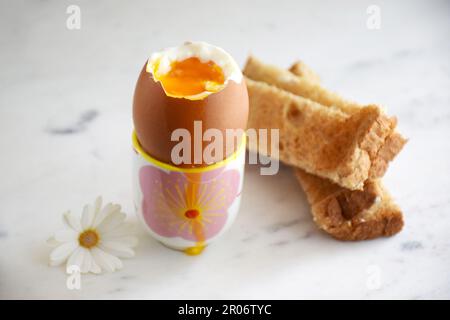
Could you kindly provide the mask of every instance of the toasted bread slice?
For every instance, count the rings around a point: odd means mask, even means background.
[[[379,180],[370,180],[366,182],[363,190],[348,190],[337,185],[328,180],[307,173],[300,169],[295,169],[295,174],[306,194],[311,207],[313,218],[318,227],[337,239],[350,241],[365,240],[385,236],[391,236],[399,232],[403,226],[403,218],[401,210],[395,205],[387,191]]]
[[[326,107],[330,108],[337,109],[349,115],[353,115],[366,106],[345,99],[337,94],[330,91],[320,85],[319,79],[311,69],[303,63],[297,62],[288,70],[264,63],[254,57],[250,56],[247,61],[243,72],[246,77],[256,81],[261,81],[275,86],[281,89],[314,101]],[[369,173],[369,177],[373,179],[380,178],[385,174],[389,163],[401,150],[406,141],[400,134],[395,131],[396,121],[395,117],[389,117],[380,109],[379,121],[390,125],[391,129],[390,132],[382,132],[374,138],[378,139],[383,138],[388,145],[381,149],[370,146],[365,146],[378,152],[372,152],[371,157],[372,167]],[[372,107],[378,107],[373,104]],[[381,150],[385,150],[379,153]]]
[[[320,78],[318,74],[302,61],[297,61],[290,67],[289,71],[295,75],[300,77],[301,78],[306,79],[311,83],[321,84],[320,83]]]
[[[290,67],[289,71],[298,78],[299,85],[305,86],[310,89],[302,91],[308,95],[304,97],[320,102],[314,98],[326,96],[326,99],[322,98],[318,100],[325,100],[328,104],[328,106],[332,106],[350,115],[360,110],[363,106],[353,102],[348,102],[337,95],[328,91],[320,86],[320,79],[314,70],[301,61],[297,61]],[[387,136],[387,137],[383,146],[372,160],[372,165],[369,178],[374,179],[383,176],[387,169],[389,164],[401,150],[407,141],[401,134],[394,130]],[[261,62],[251,57],[247,63],[249,72],[253,73],[253,70],[261,66]],[[396,118],[390,118],[390,121],[396,122]],[[314,90],[319,90],[320,93],[314,93]],[[265,75],[258,74],[260,75],[257,77],[265,77]],[[272,73],[278,71],[266,71]]]
[[[314,101],[326,107],[332,107],[337,108],[345,113],[350,114],[360,109],[361,105],[344,99],[338,95],[322,87],[318,81],[311,81],[302,77],[297,76],[288,70],[264,63],[251,55],[247,60],[243,73],[246,77],[256,81],[261,81],[292,93]],[[294,72],[299,67],[293,67]]]
[[[308,200],[311,204],[314,220],[319,227],[336,238],[342,240],[362,240],[393,235],[401,231],[403,224],[402,211],[394,204],[386,190],[382,185],[380,180],[371,180],[367,181],[362,191],[353,191],[340,187],[326,179],[312,176],[299,169],[294,169],[297,177],[306,192]],[[376,161],[373,165],[383,168],[401,149],[405,141],[398,132],[393,132],[387,139],[379,153]],[[320,81],[312,69],[303,63],[295,62],[289,70],[294,74],[308,81],[315,83]]]
[[[371,239],[383,236],[390,236],[399,232],[403,226],[403,219],[401,210],[394,204],[388,193],[382,185],[380,180],[367,180],[362,190],[349,190],[334,183],[327,179],[309,174],[302,169],[294,168],[295,174],[306,193],[308,200],[311,205],[314,219],[319,228],[325,231],[337,239],[344,240],[362,240]],[[372,168],[380,168],[384,172],[389,161],[393,159],[403,146],[405,141],[401,135],[394,131],[386,139],[384,144],[373,161]],[[304,64],[295,63],[289,71],[308,82],[319,84],[320,80],[313,70]],[[330,107],[335,113],[336,109],[348,114],[356,113],[363,107],[356,104],[346,104],[347,108],[337,107],[333,103]],[[273,114],[267,113],[263,116],[268,118],[263,121],[268,121],[273,118]],[[250,116],[257,119],[261,117],[250,112]],[[309,97],[321,96],[310,90],[313,94]],[[258,121],[253,118],[251,122]]]
[[[259,129],[280,129],[280,137],[279,159],[286,163],[300,168],[312,174],[327,178],[348,189],[363,189],[364,183],[372,174],[372,168],[374,164],[382,168],[380,163],[376,162],[377,156],[383,148],[386,139],[394,129],[396,123],[389,118],[384,116],[377,106],[370,105],[355,112],[350,115],[338,109],[331,107],[324,107],[320,104],[263,82],[246,79],[250,103],[250,107],[248,127]],[[267,149],[263,154],[273,156],[274,152]]]

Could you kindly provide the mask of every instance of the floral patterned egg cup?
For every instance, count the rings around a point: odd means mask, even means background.
[[[141,148],[135,132],[133,132],[134,165],[133,172],[134,198],[135,207],[140,220],[151,235],[166,246],[192,255],[200,253],[204,247],[212,242],[225,232],[233,222],[239,210],[245,162],[245,136],[237,151],[225,160],[203,168],[180,168],[159,161],[151,157]]]

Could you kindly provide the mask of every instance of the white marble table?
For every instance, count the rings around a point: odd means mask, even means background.
[[[392,298],[450,298],[450,61],[450,23],[448,2],[381,2],[381,30],[369,30],[366,26],[368,2],[355,1],[324,4],[276,1],[225,1],[215,6],[209,1],[197,1],[192,5],[170,1],[142,1],[132,4],[127,1],[73,1],[82,8],[81,30],[66,29],[66,8],[72,1],[1,1],[0,7],[0,298],[162,298],[358,298],[369,299]],[[411,140],[384,177],[385,183],[404,211],[406,223],[404,230],[394,238],[355,243],[338,242],[318,230],[313,224],[305,196],[288,168],[283,166],[277,176],[260,176],[256,166],[247,167],[241,212],[231,230],[200,256],[192,257],[167,249],[141,232],[136,258],[125,261],[124,270],[112,274],[82,276],[82,290],[67,290],[64,269],[47,267],[48,250],[45,239],[61,225],[61,213],[66,210],[80,211],[84,203],[91,202],[100,193],[106,200],[120,203],[133,220],[130,167],[131,98],[139,70],[151,51],[180,43],[187,39],[204,40],[226,48],[241,65],[250,52],[270,62],[286,67],[299,57],[318,70],[326,86],[358,101],[380,103],[399,118],[399,129]],[[374,274],[379,281],[373,286]]]

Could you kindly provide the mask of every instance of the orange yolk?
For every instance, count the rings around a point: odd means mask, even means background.
[[[173,96],[183,97],[196,95],[206,91],[213,92],[219,91],[225,81],[222,69],[212,61],[202,62],[197,57],[193,57],[180,61],[176,61],[171,64],[171,69],[167,74],[161,75],[158,79],[162,84],[166,93]]]

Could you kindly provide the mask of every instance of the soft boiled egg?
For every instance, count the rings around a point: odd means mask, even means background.
[[[247,89],[240,69],[232,57],[221,48],[202,42],[187,42],[180,46],[169,48],[151,55],[141,72],[135,88],[133,107],[133,119],[138,140],[143,149],[151,156],[160,161],[182,167],[206,166],[205,161],[200,163],[194,159],[194,143],[191,144],[191,161],[181,164],[174,162],[171,156],[172,149],[178,142],[171,139],[172,133],[177,129],[187,129],[194,140],[200,138],[193,135],[203,134],[207,129],[217,129],[222,133],[225,141],[226,130],[246,129],[248,114],[248,98]],[[216,160],[223,160],[237,150],[241,141],[237,142],[232,150],[228,150],[223,142],[222,158]],[[205,148],[210,142],[202,140],[201,149]],[[201,128],[200,133],[197,129],[200,122]],[[194,123],[196,123],[196,129],[194,133]]]

